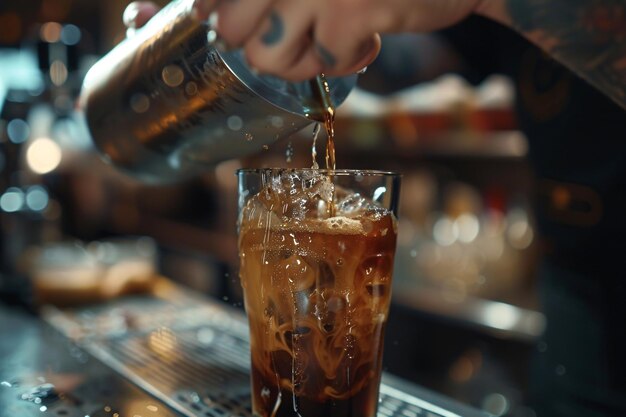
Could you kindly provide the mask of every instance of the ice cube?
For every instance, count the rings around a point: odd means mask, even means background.
[[[392,261],[391,257],[380,253],[363,260],[357,270],[357,275],[356,279],[357,285],[361,285],[365,286],[372,296],[381,296],[385,294],[385,291],[380,286],[385,287],[389,285],[392,268]]]

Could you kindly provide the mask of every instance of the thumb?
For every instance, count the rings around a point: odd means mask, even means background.
[[[155,4],[151,2],[137,1],[129,4],[123,13],[123,21],[125,26],[129,29],[136,29],[145,25],[147,21],[155,15],[159,11],[159,7]]]

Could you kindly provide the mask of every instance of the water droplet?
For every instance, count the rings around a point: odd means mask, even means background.
[[[282,117],[278,116],[273,116],[271,119],[271,123],[274,128],[282,128],[284,125],[284,121]]]
[[[263,150],[267,150],[265,151],[269,150],[269,146],[267,145],[263,145]]]
[[[216,31],[212,29],[207,32],[207,40],[209,44],[212,44],[216,42],[218,38],[218,36]]]
[[[44,399],[51,398],[56,396],[55,387],[51,383],[47,383],[35,387],[31,389],[27,392],[23,393],[20,398],[23,400],[35,403],[36,404],[41,404]]]
[[[184,73],[182,69],[177,65],[173,64],[167,66],[163,68],[162,73],[162,78],[165,84],[170,87],[176,87],[182,84],[184,80]]]
[[[130,99],[130,105],[131,109],[137,113],[144,113],[149,109],[150,105],[150,101],[149,97],[144,94],[140,93],[135,93],[137,94],[132,95]]]
[[[413,258],[417,257],[417,251],[418,250],[414,249],[410,251],[410,256]]]
[[[198,90],[197,84],[195,82],[191,81],[187,83],[185,87],[185,91],[189,96],[197,94]]]
[[[146,407],[149,411],[156,412],[158,411],[158,407],[154,405],[149,405]]]
[[[199,341],[199,342],[205,345],[208,345],[212,343],[215,337],[215,334],[213,330],[209,328],[203,328],[197,331],[197,337]]]
[[[254,138],[254,136],[250,133],[245,133],[245,137],[248,142],[251,142]]]
[[[229,299],[229,297],[228,296],[224,296],[221,298],[225,301],[228,301]]]
[[[105,406],[104,409],[105,412],[111,412],[111,407],[109,406]]]
[[[484,398],[482,402],[482,409],[496,416],[501,416],[506,415],[510,408],[510,403],[507,397],[499,393],[491,393]]]
[[[234,131],[238,131],[242,129],[243,125],[243,121],[242,118],[236,115],[233,115],[229,117],[228,116],[227,123],[228,128]]]
[[[45,406],[41,406],[40,409],[41,412],[45,412],[47,410],[47,406],[43,405]]]
[[[558,376],[562,376],[565,375],[566,371],[566,370],[565,366],[561,365],[558,365],[555,370],[555,371]]]
[[[286,161],[287,163],[291,163],[293,158],[294,152],[293,146],[291,141],[290,141],[287,146],[286,153]]]

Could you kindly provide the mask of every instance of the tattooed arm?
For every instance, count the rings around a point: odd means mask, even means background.
[[[626,109],[626,0],[485,0],[479,8],[479,13],[513,27],[571,69],[579,74]]]

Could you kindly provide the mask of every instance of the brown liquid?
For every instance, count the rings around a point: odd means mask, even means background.
[[[319,123],[323,123],[327,133],[326,162],[326,169],[331,172],[328,174],[329,182],[332,183],[332,173],[336,168],[336,164],[335,145],[334,141],[335,137],[334,123],[335,119],[335,109],[331,98],[329,85],[324,74],[320,74],[312,83],[313,94],[318,101],[321,110],[321,114],[314,114],[310,116],[313,120],[317,120]],[[312,148],[313,169],[318,169],[316,158],[317,154],[316,149],[316,142],[319,131],[319,125],[315,127]],[[330,199],[328,206],[328,217],[335,217],[335,206],[334,197]]]
[[[335,109],[330,94],[330,88],[324,74],[320,74],[312,84],[313,93],[319,103],[321,110],[320,114],[311,114],[310,118],[324,124],[327,134],[326,163],[326,170],[336,170],[335,146],[334,142],[335,136],[334,126],[335,114]],[[315,157],[315,148],[312,149],[314,164],[316,166]]]
[[[291,201],[267,188],[251,199],[242,212],[239,243],[241,266],[240,273],[250,325],[252,368],[253,411],[255,415],[266,417],[375,417],[381,369],[383,335],[389,306],[391,278],[396,236],[396,228],[394,216],[386,211],[343,214],[339,208],[335,218],[312,215],[315,210],[308,211],[305,218],[287,220],[279,214],[292,211]]]

